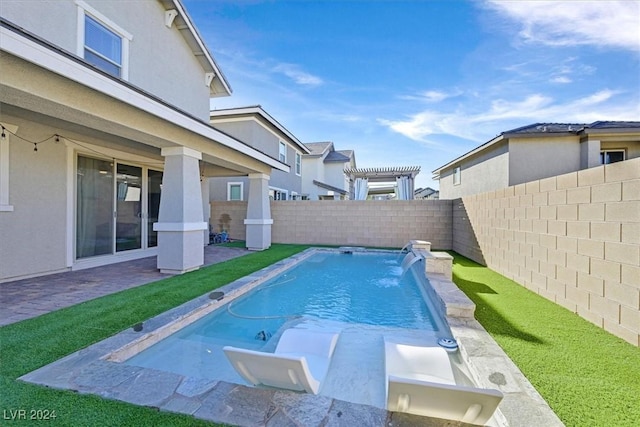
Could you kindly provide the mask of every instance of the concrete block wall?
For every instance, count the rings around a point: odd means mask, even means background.
[[[640,346],[640,158],[508,187],[504,189],[462,198],[453,202],[453,250],[479,262],[576,313],[599,326],[635,345]]]
[[[434,249],[448,249],[452,247],[452,201],[426,200],[394,201],[363,201],[335,200],[333,201],[275,201],[271,203],[271,212],[274,222],[272,228],[272,242],[280,243],[314,244],[389,247],[401,247],[411,240],[416,239],[430,241]],[[245,233],[243,222],[246,217],[246,202],[211,202],[211,223],[214,229],[223,215],[228,215],[230,219],[229,235],[234,239],[244,239]]]

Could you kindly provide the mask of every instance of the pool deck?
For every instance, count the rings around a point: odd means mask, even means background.
[[[198,418],[231,425],[252,426],[463,426],[467,424],[386,411],[379,407],[350,402],[326,396],[251,387],[222,381],[200,379],[106,360],[105,356],[200,307],[209,299],[205,295],[145,322],[142,333],[129,329],[23,376],[20,380],[55,388],[68,389],[155,408],[166,411],[188,414]],[[453,334],[460,344],[460,354],[473,369],[476,382],[480,386],[500,389],[506,395],[489,426],[527,426],[531,425],[562,426],[561,422],[509,358],[473,318],[465,317],[468,308],[461,292],[442,275],[431,275],[430,280],[452,313],[463,317],[448,317]],[[155,271],[155,257],[119,264],[117,268],[102,267],[57,275],[0,284],[1,325],[34,316],[66,306],[157,280],[165,276]],[[283,269],[283,261],[222,288],[227,294],[274,270]],[[228,259],[248,253],[242,250],[209,246],[210,259]],[[4,291],[16,287],[28,295],[22,298]],[[7,307],[13,310],[11,314],[6,314]]]

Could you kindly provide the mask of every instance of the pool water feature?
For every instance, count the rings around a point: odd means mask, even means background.
[[[327,250],[316,250],[302,261],[147,349],[127,360],[125,364],[173,372],[192,377],[246,384],[230,365],[222,351],[223,346],[228,345],[262,351],[273,351],[282,332],[289,327],[329,330],[341,333],[328,374],[319,393],[335,398],[384,408],[384,337],[399,338],[422,345],[437,345],[438,339],[452,337],[433,290],[426,279],[422,262],[413,262],[405,272],[396,253],[383,251],[343,253]]]

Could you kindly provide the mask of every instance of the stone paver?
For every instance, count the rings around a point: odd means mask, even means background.
[[[0,326],[39,316],[46,313],[120,291],[150,283],[170,276],[160,273],[156,266],[156,256],[146,258],[76,271],[71,271],[32,278],[0,283]],[[205,248],[205,266],[225,261],[249,253],[246,249],[210,245]]]

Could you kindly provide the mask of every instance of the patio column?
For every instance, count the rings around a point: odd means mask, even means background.
[[[165,166],[164,170],[158,222],[154,224],[154,230],[158,232],[158,248],[157,265],[162,273],[179,274],[197,269],[204,264],[203,231],[207,229],[207,225],[203,220],[203,208],[199,168],[200,152],[184,147],[169,147],[162,149],[161,153],[165,158]]]
[[[209,228],[211,212],[210,199],[210,189],[209,178],[203,177],[201,180],[202,207],[203,209],[203,219],[206,224],[207,228],[203,232],[204,246],[208,246],[210,242],[209,233]]]
[[[273,223],[270,211],[269,188],[268,184],[270,176],[258,173],[256,174],[249,174],[249,189],[247,209],[247,217],[244,221],[246,228],[246,247],[250,250],[261,250],[268,249],[271,244],[271,227]]]

